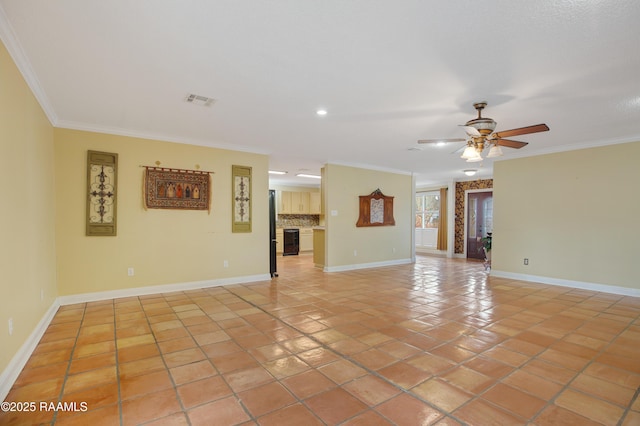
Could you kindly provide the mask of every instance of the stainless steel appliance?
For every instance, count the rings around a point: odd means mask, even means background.
[[[276,195],[275,190],[269,190],[269,222],[270,244],[269,242],[270,250],[270,273],[272,278],[278,276],[277,270],[276,253],[277,246],[276,233]]]

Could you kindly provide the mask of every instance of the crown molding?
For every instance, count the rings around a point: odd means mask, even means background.
[[[21,45],[10,23],[2,5],[0,5],[0,37],[6,48],[24,79],[52,125],[57,126],[57,116],[54,110],[34,71],[32,66]]]

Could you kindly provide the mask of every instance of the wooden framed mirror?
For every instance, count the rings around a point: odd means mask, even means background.
[[[370,194],[363,196],[359,196],[359,217],[356,226],[359,227],[382,226],[395,226],[395,221],[393,215],[393,196],[386,196],[378,189],[377,189]]]

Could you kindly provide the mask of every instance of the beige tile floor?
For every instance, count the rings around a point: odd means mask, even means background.
[[[7,397],[7,401],[72,402],[86,404],[87,411],[37,411],[28,413],[0,413],[0,424],[113,425],[212,425],[239,424],[279,425],[419,425],[640,425],[640,299],[609,294],[488,277],[480,263],[420,256],[416,264],[328,274],[312,267],[310,255],[278,257],[280,276],[272,281],[65,306],[60,309]]]

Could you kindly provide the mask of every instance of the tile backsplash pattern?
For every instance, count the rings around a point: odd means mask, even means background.
[[[277,218],[276,225],[278,228],[301,227],[313,227],[319,225],[319,215],[306,215],[284,214],[279,214]]]

